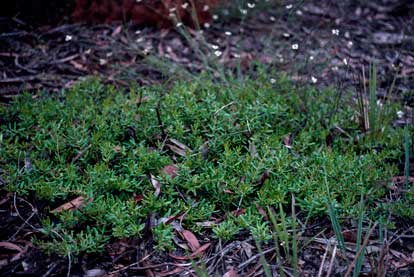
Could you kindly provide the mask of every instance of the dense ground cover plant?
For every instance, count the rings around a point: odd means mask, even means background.
[[[272,207],[281,214],[285,227],[298,224],[288,216],[293,198],[300,213],[314,217],[327,215],[333,207],[338,217],[359,217],[361,194],[369,217],[376,220],[388,211],[377,201],[387,193],[387,184],[398,171],[396,164],[403,156],[403,131],[386,124],[373,139],[361,131],[358,110],[354,106],[351,98],[334,101],[336,92],[327,90],[322,93],[312,88],[296,88],[283,76],[276,80],[262,73],[256,80],[247,80],[242,83],[230,80],[225,86],[202,79],[191,83],[185,82],[162,86],[131,88],[130,93],[123,93],[94,81],[86,82],[55,95],[40,95],[37,100],[28,95],[19,97],[11,107],[1,109],[0,164],[7,190],[38,200],[43,223],[37,243],[44,248],[64,255],[101,251],[107,242],[116,238],[141,237],[150,227],[155,248],[160,251],[172,251],[174,230],[167,219],[182,215],[183,226],[201,236],[211,236],[227,242],[248,229],[261,241],[271,240],[271,226],[260,211]],[[80,196],[84,197],[81,208],[50,212],[61,204]],[[383,118],[391,119],[395,112],[390,109],[383,113]],[[204,222],[209,222],[209,228],[202,227]],[[147,226],[150,217],[152,226]]]

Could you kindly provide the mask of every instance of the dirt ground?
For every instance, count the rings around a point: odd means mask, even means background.
[[[216,68],[206,69],[204,57],[218,61],[225,71],[236,73],[239,67],[243,76],[254,75],[256,61],[277,72],[283,72],[299,84],[312,84],[319,87],[334,86],[342,91],[352,93],[362,90],[367,77],[369,64],[375,64],[378,71],[378,99],[383,102],[390,99],[402,101],[409,112],[414,103],[414,2],[401,0],[359,1],[321,1],[312,0],[297,4],[287,1],[263,10],[248,10],[244,19],[223,10],[218,12],[219,18],[209,26],[204,26],[202,35],[197,31],[190,30],[189,34],[192,39],[188,40],[176,29],[157,29],[118,23],[90,26],[69,23],[57,26],[31,27],[16,19],[0,18],[0,101],[6,103],[26,90],[34,94],[39,90],[46,90],[52,93],[71,86],[89,76],[97,76],[104,82],[127,90],[130,84],[148,85],[176,78],[189,79],[192,75],[207,71],[216,77],[220,75]],[[141,241],[127,240],[114,242],[109,245],[106,253],[99,255],[85,255],[75,262],[62,258],[45,256],[29,242],[34,230],[30,227],[39,225],[39,217],[31,199],[22,199],[2,191],[0,198],[0,276],[61,276],[66,274],[70,265],[73,276],[145,276],[166,276],[180,275],[175,268],[192,266],[167,257],[158,257],[144,261],[140,260],[145,250]],[[238,269],[248,268],[252,276],[261,275],[258,259],[249,259],[240,254],[252,241],[246,238],[220,248],[217,244],[206,259],[207,267],[226,267],[230,260],[238,261]],[[395,242],[390,248],[401,253],[404,257],[395,254],[389,261],[397,276],[412,276],[414,263],[412,256],[412,228],[403,234],[394,234]],[[321,241],[302,253],[303,269],[307,276],[317,275],[326,242]],[[328,222],[316,222],[309,230],[309,236],[318,233]],[[341,265],[334,274],[341,275]],[[162,268],[163,275],[154,269]]]

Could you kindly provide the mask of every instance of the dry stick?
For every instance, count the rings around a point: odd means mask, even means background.
[[[286,270],[288,269],[284,268],[282,269],[284,273],[290,277],[296,277],[288,271]]]
[[[326,247],[326,249],[321,262],[321,265],[320,265],[317,277],[321,277],[322,276],[324,264],[329,250],[330,248],[330,244],[328,243]]]
[[[211,257],[207,258],[206,263],[211,262],[209,261],[217,259],[207,268],[215,268],[217,263],[218,264],[221,260],[222,256],[226,255],[229,252],[235,248],[237,248],[241,246],[241,242],[237,241],[229,244],[223,248],[222,253],[217,253],[212,255]],[[250,241],[250,239],[247,239],[242,242],[245,242]],[[210,271],[209,269],[208,271]]]
[[[355,265],[359,257],[365,249],[369,241],[369,239],[373,231],[376,227],[377,226],[377,222],[375,222],[375,223],[371,228],[368,233],[368,234],[364,240],[363,245],[362,243],[361,247],[355,256],[352,262],[348,268],[347,272],[345,273],[344,277],[349,277],[351,273],[351,272]]]
[[[78,152],[78,154],[72,159],[71,163],[73,163],[83,156],[86,151],[92,147],[92,144],[89,144],[87,147]]]
[[[233,101],[223,106],[216,111],[215,110],[214,116],[218,116],[216,115],[222,110],[228,107],[229,106],[233,105],[235,102],[236,101]]]
[[[17,207],[17,193],[13,193],[13,205],[16,212],[20,219],[22,220],[29,226],[34,230],[38,232],[41,232],[41,230],[34,226],[29,222],[30,218],[26,219],[24,219],[22,215],[20,213]],[[67,276],[70,277],[71,269],[72,262],[71,253],[70,251],[67,252],[68,258],[68,269]],[[21,199],[21,200],[30,205],[33,211],[36,211],[35,214],[37,213],[37,209],[34,208],[32,204],[27,201],[23,199]],[[52,228],[51,232],[52,232],[56,235],[63,241],[64,241],[63,237],[58,233],[54,230]]]
[[[389,245],[387,241],[386,240],[381,249],[379,262],[378,265],[378,276],[383,277],[387,276],[386,275],[386,272],[387,270],[385,261],[387,257],[387,255],[389,251]]]
[[[390,238],[390,242],[389,244],[390,246],[402,238],[413,238],[414,236],[408,235],[404,235],[407,233],[413,230],[414,230],[414,226],[410,227],[404,231],[399,235],[395,234],[397,233],[388,232],[391,233],[393,237],[392,238],[391,240]]]
[[[141,267],[134,267],[137,266],[138,265],[149,258],[154,252],[154,251],[149,254],[143,257],[143,258],[136,262],[128,265],[116,270],[109,273],[111,275],[121,272],[133,267],[136,269],[140,270],[149,269],[160,267],[164,266],[166,264],[160,264],[147,266]],[[188,264],[191,265],[191,263]]]
[[[51,64],[56,64],[65,63],[69,61],[71,61],[79,57],[79,54],[75,54],[73,55],[67,56],[67,57],[52,61]]]
[[[20,199],[29,205],[31,207],[32,211],[31,215],[26,219],[23,218],[20,213],[17,207],[16,200],[17,200],[17,196],[16,193],[13,193],[13,203],[14,209],[15,209],[17,214],[20,218],[20,219],[24,221],[24,222],[18,229],[8,240],[9,241],[15,239],[15,236],[27,225],[36,230],[38,229],[32,225],[29,222],[33,216],[37,214],[38,211],[37,210],[31,203],[23,199]]]
[[[48,277],[59,264],[55,262],[55,263],[52,264],[46,273],[45,273],[40,277]]]
[[[326,276],[329,277],[331,274],[335,258],[336,258],[337,246],[337,244],[335,244],[334,248],[330,262],[327,274]]]
[[[159,100],[157,104],[156,110],[156,114],[158,122],[159,125],[162,133],[162,136],[165,140],[166,136],[166,135],[163,123],[161,117],[160,108],[161,102],[160,104],[161,100]]]
[[[271,247],[273,248],[270,248],[266,250],[261,253],[259,253],[251,257],[251,258],[237,266],[237,269],[240,270],[249,264],[253,261],[260,257],[260,255],[265,254],[266,254],[275,250],[275,247]]]

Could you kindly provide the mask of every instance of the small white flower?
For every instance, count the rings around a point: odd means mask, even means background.
[[[137,30],[136,32],[135,30],[135,34],[139,35],[141,32],[141,30]]]
[[[212,44],[211,47],[211,48],[215,50],[219,49],[219,46],[217,45]]]
[[[177,28],[179,28],[183,26],[183,23],[182,22],[178,22],[176,25]]]
[[[383,105],[382,101],[378,99],[376,103],[378,105],[376,106],[382,107]]]
[[[315,83],[313,84],[317,83],[318,79],[316,77],[312,76],[311,79],[312,83]]]
[[[293,50],[298,50],[299,49],[299,45],[297,44],[293,44],[292,47]]]
[[[294,6],[291,4],[287,5],[286,4],[286,9],[290,9]]]
[[[203,11],[206,12],[208,11],[210,7],[208,5],[204,5],[203,7]]]
[[[215,51],[214,54],[218,57],[220,57],[222,54],[223,53],[219,50]]]
[[[314,56],[310,56],[309,59],[311,61],[315,60],[314,59]]]
[[[188,1],[187,3],[186,1],[185,3],[181,5],[182,9],[186,9],[189,5]]]
[[[72,40],[74,38],[70,35],[66,35],[65,37],[65,41],[67,42]]]
[[[205,26],[203,27],[207,29],[211,27],[211,25],[207,22],[206,23],[205,22],[203,26]]]
[[[247,13],[247,10],[245,9],[240,9],[240,12],[244,15],[248,14]]]
[[[290,34],[288,33],[283,33],[283,37],[288,38],[290,37]]]
[[[212,18],[214,19],[212,20],[216,20],[214,21],[218,20],[219,16],[217,14],[213,14]]]
[[[404,112],[400,110],[398,111],[397,112],[397,117],[401,119],[404,115]]]
[[[135,42],[140,43],[144,41],[144,39],[145,38],[141,37],[135,40],[137,41]]]
[[[352,41],[348,41],[347,44],[348,48],[351,48],[353,46],[353,42]]]
[[[274,16],[270,16],[269,18],[271,22],[272,20],[272,22],[276,21],[276,18]]]
[[[334,35],[338,36],[339,34],[339,30],[337,29],[332,29],[332,31],[331,31],[333,35]]]
[[[270,82],[271,84],[275,84],[276,83],[276,79],[272,78],[271,77]]]
[[[235,53],[232,55],[236,58],[240,58],[241,57],[240,54],[236,53]]]
[[[303,14],[304,13],[300,10],[297,10],[296,13],[297,15],[302,16]]]
[[[247,3],[248,7],[252,9],[253,8],[255,7],[255,3]]]
[[[348,61],[345,57],[343,60],[344,65],[348,65]]]
[[[227,36],[231,36],[233,34],[229,31],[226,31],[225,34]]]
[[[176,7],[173,7],[169,9],[169,12],[172,13],[176,11]]]

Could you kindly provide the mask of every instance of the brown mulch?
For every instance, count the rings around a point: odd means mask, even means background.
[[[220,74],[217,68],[206,68],[203,59],[218,60],[227,71],[236,74],[238,61],[244,74],[255,74],[254,61],[258,61],[277,72],[285,72],[291,79],[303,84],[314,84],[320,87],[337,86],[342,90],[360,91],[362,71],[368,74],[368,65],[376,64],[378,71],[378,94],[381,99],[395,80],[394,90],[390,98],[402,100],[409,106],[414,106],[414,2],[401,0],[361,1],[320,1],[312,0],[296,6],[287,1],[264,11],[248,11],[256,14],[243,20],[224,18],[229,17],[224,10],[219,12],[219,20],[203,30],[203,37],[197,31],[190,31],[192,40],[188,41],[175,29],[157,29],[118,23],[91,26],[71,24],[33,28],[15,19],[0,19],[0,101],[7,102],[26,91],[34,94],[39,90],[56,92],[90,76],[97,76],[104,82],[127,90],[131,84],[149,85],[169,80],[188,79],[201,72],[207,72],[218,78]],[[46,256],[33,246],[30,239],[40,225],[37,202],[33,199],[21,199],[10,194],[1,193],[0,198],[0,242],[7,242],[0,245],[0,276],[59,276],[66,275],[70,266],[72,276],[145,276],[187,275],[193,268],[191,261],[168,257],[152,256],[140,240],[111,241],[106,252],[99,255],[84,255],[74,260]],[[214,242],[206,252],[204,259],[209,272],[227,272],[229,277],[236,270],[244,276],[260,275],[262,269],[251,237],[246,237],[224,245]],[[405,233],[389,233],[390,239],[389,249],[382,249],[370,244],[374,256],[389,250],[386,262],[389,271],[396,271],[399,276],[411,276],[413,263],[412,246],[413,230],[406,226]],[[300,260],[304,275],[311,276],[317,275],[326,251],[325,274],[329,269],[332,249],[328,250],[329,240],[318,240],[301,253]],[[328,222],[313,222],[304,232],[304,237],[310,237],[330,227]],[[347,269],[342,261],[332,261],[332,274],[343,275]],[[363,272],[367,275],[375,269],[374,265],[365,265]],[[265,249],[269,259],[274,253],[273,249]],[[322,233],[330,237],[330,229]]]

